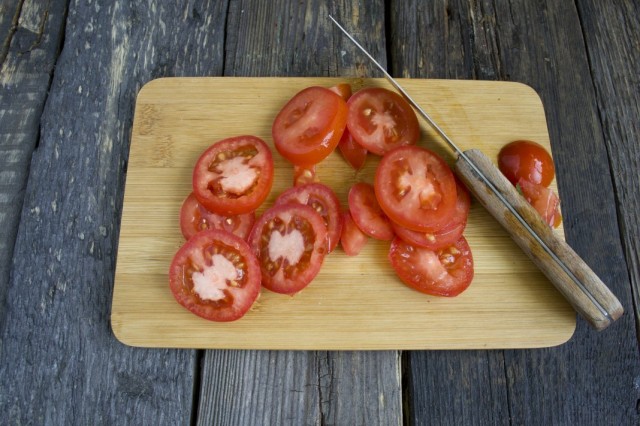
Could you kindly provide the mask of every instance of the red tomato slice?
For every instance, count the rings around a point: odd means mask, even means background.
[[[343,226],[340,240],[342,248],[346,255],[351,256],[355,256],[359,254],[366,244],[368,240],[368,238],[360,229],[353,220],[349,211],[343,212]]]
[[[338,145],[339,150],[348,163],[356,170],[359,170],[365,163],[367,155],[367,150],[355,141],[348,130],[346,128]]]
[[[538,212],[546,223],[550,226],[556,228],[559,226],[562,220],[561,214],[559,208],[559,197],[549,188],[532,183],[524,179],[520,179],[517,184],[523,196]]]
[[[207,210],[223,215],[234,215],[248,213],[258,208],[267,197],[272,187],[274,166],[272,157],[269,147],[260,139],[254,136],[240,136],[222,140],[209,147],[199,158],[194,168],[193,175],[193,190],[197,199]]]
[[[323,87],[309,87],[296,94],[283,108],[278,114],[273,123],[272,132],[275,147],[281,155],[294,164],[308,166],[318,163],[330,154],[338,144],[346,125],[347,108],[346,103],[339,95]]]
[[[426,149],[414,146],[407,146],[395,149],[384,156],[378,166],[375,177],[375,192],[381,208],[391,220],[408,229],[425,232],[434,232],[446,225],[454,212],[457,198],[456,184],[452,171],[444,161],[436,154]]]
[[[196,234],[178,250],[174,257],[169,270],[169,278],[170,288],[176,300],[187,309],[200,317],[214,321],[233,321],[243,316],[250,308],[259,295],[261,274],[258,262],[247,243],[233,234],[219,230],[206,230]]]
[[[327,244],[328,252],[333,251],[339,241],[343,226],[339,200],[331,188],[319,183],[311,183],[291,188],[282,193],[275,201],[275,205],[284,204],[293,202],[312,207],[322,218],[327,228]]]
[[[367,183],[361,182],[352,186],[349,192],[348,197],[349,210],[354,221],[363,233],[373,238],[381,240],[391,240],[394,235],[391,225],[387,217],[380,207],[376,198],[373,186]]]
[[[414,111],[411,107],[399,94],[383,88],[367,88],[356,92],[349,100],[348,105],[349,111],[347,121],[347,128],[357,143],[377,155],[382,155],[394,148],[406,145],[413,145],[418,141],[420,133],[418,121]]]
[[[524,179],[536,184],[548,187],[552,181],[555,175],[554,165],[551,156],[543,146],[533,141],[519,140],[510,143],[504,146],[500,151],[498,155],[498,164],[501,171],[510,182],[515,185],[519,179]]]
[[[310,183],[318,182],[319,179],[316,173],[316,165],[305,167],[294,165],[294,186],[302,185]]]
[[[472,254],[466,239],[462,236],[456,243],[435,251],[411,245],[398,238],[393,239],[389,253],[389,258],[392,266],[398,276],[407,286],[424,293],[437,296],[456,296],[469,287],[474,274]]]
[[[230,216],[219,215],[206,210],[197,200],[192,192],[183,203],[180,214],[180,225],[182,234],[187,240],[197,233],[209,229],[218,229],[227,231],[236,235],[243,239],[246,239],[255,221],[255,213],[253,212],[240,215]]]
[[[352,90],[350,85],[346,83],[343,83],[336,85],[329,88],[329,90],[330,90],[342,97],[345,101],[348,101],[352,94]]]
[[[470,207],[470,197],[467,191],[456,179],[457,189],[457,196],[456,207],[449,223],[445,225],[442,229],[432,232],[420,232],[410,230],[392,222],[394,233],[408,243],[433,250],[438,250],[454,243],[461,237],[466,226],[468,216]]]
[[[262,274],[262,285],[269,290],[279,293],[293,295],[307,286],[315,277],[319,271],[327,251],[326,245],[327,237],[327,231],[322,218],[314,209],[308,206],[295,203],[288,203],[275,206],[267,210],[256,222],[249,237],[249,243],[258,258]]]

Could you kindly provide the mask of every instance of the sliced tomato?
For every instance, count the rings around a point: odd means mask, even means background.
[[[381,208],[391,220],[408,229],[424,232],[433,232],[442,228],[450,221],[455,209],[457,196],[456,183],[452,172],[448,165],[435,153],[429,150],[414,146],[406,146],[395,149],[384,156],[378,166],[375,177],[375,192]]]
[[[339,241],[342,230],[342,218],[340,214],[341,209],[339,201],[332,189],[325,185],[318,183],[310,183],[291,188],[282,193],[275,201],[275,205],[294,202],[312,207],[322,218],[327,228],[327,244],[328,252],[333,251]]]
[[[456,296],[469,287],[474,274],[472,253],[465,238],[461,237],[456,243],[435,251],[412,245],[399,238],[395,238],[390,246],[389,257],[392,266],[399,278],[408,286],[423,293],[439,296]]]
[[[194,168],[193,175],[193,191],[198,201],[209,211],[223,215],[234,215],[248,213],[258,208],[267,197],[272,187],[274,166],[271,151],[264,141],[254,136],[240,136],[222,140],[209,147],[199,158]]]
[[[349,210],[354,221],[363,233],[373,238],[381,240],[391,240],[394,235],[391,225],[388,218],[380,207],[376,198],[373,186],[364,182],[353,184],[349,192],[348,197]]]
[[[185,239],[189,239],[198,232],[210,229],[220,229],[234,234],[245,240],[255,221],[255,213],[253,212],[237,215],[229,216],[219,215],[206,210],[197,200],[192,192],[184,201],[180,213],[180,223],[181,231]]]
[[[411,107],[399,94],[383,88],[366,88],[357,92],[349,99],[348,106],[349,111],[347,121],[347,128],[357,143],[376,155],[382,155],[396,147],[407,145],[413,145],[418,141],[420,133],[418,121],[414,111]]]
[[[505,145],[500,151],[498,155],[498,164],[501,171],[510,182],[515,185],[519,179],[524,179],[536,184],[548,187],[552,181],[555,175],[555,171],[553,161],[548,151],[541,145],[532,141],[522,140],[518,140]]]
[[[355,141],[348,130],[346,128],[338,145],[338,147],[342,155],[345,159],[355,170],[359,170],[365,163],[367,155],[367,150]]]
[[[203,318],[214,321],[233,321],[243,316],[250,308],[259,295],[261,275],[258,261],[245,241],[229,232],[213,229],[197,233],[177,251],[169,269],[169,282],[171,291],[176,300],[188,310]]]
[[[262,285],[269,290],[279,293],[293,295],[307,286],[319,272],[327,251],[327,229],[321,216],[311,207],[296,203],[287,203],[274,206],[266,211],[256,222],[249,237],[249,243],[259,260],[262,276]]]
[[[309,166],[318,163],[330,154],[336,147],[346,126],[347,108],[346,103],[342,97],[326,88],[313,86],[303,90],[294,96],[282,109],[275,118],[272,128],[272,133],[275,146],[281,155],[294,164],[304,166]]]
[[[319,181],[316,171],[316,165],[305,167],[294,165],[294,186],[302,185]]]
[[[408,243],[433,250],[441,249],[456,242],[461,237],[466,226],[470,207],[470,197],[466,189],[456,179],[457,189],[457,196],[456,207],[448,223],[441,229],[431,232],[422,232],[410,230],[392,222],[394,233]]]
[[[340,240],[342,248],[346,255],[351,256],[355,256],[359,254],[366,244],[369,238],[360,229],[353,220],[353,219],[349,211],[343,212],[343,226]]]
[[[336,85],[329,88],[329,90],[330,90],[342,97],[345,101],[348,101],[352,94],[352,90],[350,85],[346,83],[341,83]]]
[[[538,212],[546,223],[550,226],[556,228],[560,225],[562,219],[559,207],[560,201],[558,196],[554,193],[552,189],[532,183],[524,179],[520,179],[517,184],[523,196]]]

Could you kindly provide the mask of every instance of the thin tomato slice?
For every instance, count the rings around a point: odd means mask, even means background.
[[[267,197],[272,187],[274,166],[271,151],[264,141],[254,136],[240,136],[222,140],[209,147],[199,158],[194,168],[193,175],[193,191],[198,201],[209,211],[223,215],[234,215],[248,213],[258,208]]]
[[[342,230],[342,218],[340,214],[340,204],[338,199],[332,189],[325,185],[318,183],[310,183],[291,188],[282,193],[275,201],[275,205],[284,204],[294,202],[312,207],[322,218],[327,228],[327,242],[328,252],[333,251],[339,241]]]
[[[169,270],[169,281],[172,294],[181,305],[196,315],[211,321],[232,321],[240,318],[248,311],[259,295],[261,274],[258,262],[247,243],[240,238],[228,232],[219,230],[206,230],[195,235],[178,250],[174,257]]]
[[[275,146],[279,153],[293,164],[304,166],[309,166],[318,163],[329,155],[336,147],[346,126],[347,110],[346,103],[342,97],[326,88],[314,86],[303,90],[294,96],[282,109],[275,118],[272,128],[272,133]]]
[[[362,168],[366,160],[367,154],[367,150],[355,141],[348,130],[346,128],[338,145],[338,147],[342,155],[349,164],[356,170],[358,170]]]
[[[556,228],[560,225],[562,219],[559,206],[560,202],[559,197],[554,193],[552,189],[544,187],[545,186],[532,183],[524,179],[520,179],[517,184],[523,196],[538,212],[546,223],[550,226]]]
[[[349,211],[343,212],[343,225],[340,243],[346,255],[351,256],[355,256],[359,254],[366,244],[369,238],[360,229],[353,220]]]
[[[262,285],[269,290],[279,293],[293,295],[307,286],[319,272],[327,251],[326,243],[327,239],[327,231],[322,217],[311,207],[296,203],[286,203],[269,208],[256,222],[249,237],[249,243],[259,260],[262,276]]]
[[[375,193],[381,208],[391,220],[408,229],[424,232],[433,232],[443,228],[449,221],[455,209],[457,196],[456,184],[452,171],[442,158],[430,150],[414,146],[406,146],[395,149],[383,157],[377,169],[375,177]]]
[[[419,139],[419,125],[415,113],[409,104],[399,94],[383,88],[366,88],[355,93],[349,100],[348,104],[349,112],[346,126],[356,142],[374,154],[381,155],[397,147],[407,145],[414,145]]]
[[[197,200],[192,192],[184,201],[180,213],[180,225],[182,234],[187,240],[197,233],[209,229],[218,229],[227,231],[236,235],[243,239],[246,239],[255,221],[255,212],[238,215],[226,216],[213,213],[204,208]]]
[[[466,189],[456,179],[457,189],[457,198],[455,210],[448,223],[441,229],[431,232],[425,232],[413,231],[392,222],[394,233],[408,243],[433,250],[439,249],[455,243],[461,237],[466,226],[470,207],[470,197]]]
[[[435,251],[412,245],[399,238],[394,239],[390,247],[389,258],[392,266],[399,278],[408,286],[418,291],[431,295],[452,297],[458,295],[469,287],[474,275],[472,254],[466,239],[462,236],[456,243]]]
[[[363,233],[373,238],[381,240],[391,240],[394,235],[391,225],[388,218],[380,207],[376,198],[373,186],[364,182],[353,184],[349,192],[348,197],[349,210],[354,221]]]

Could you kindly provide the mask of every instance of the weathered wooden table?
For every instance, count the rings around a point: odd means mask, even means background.
[[[0,413],[7,424],[404,424],[638,424],[640,420],[640,371],[637,326],[640,277],[640,172],[640,103],[640,8],[638,2],[582,0],[573,2],[411,1],[332,2],[310,1],[79,1],[1,0],[0,5],[0,355]],[[380,76],[328,21],[329,13],[348,25],[395,77],[518,81],[534,87],[544,103],[562,201],[566,239],[621,299],[627,314],[603,333],[595,332],[580,318],[572,340],[558,347],[528,350],[416,351],[266,351],[141,349],[121,345],[110,329],[110,312],[124,187],[136,94],[147,81],[164,76]]]

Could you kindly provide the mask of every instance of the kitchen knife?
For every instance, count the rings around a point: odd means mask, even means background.
[[[618,299],[590,268],[565,241],[559,239],[531,205],[525,200],[502,174],[488,157],[478,150],[473,149],[462,151],[437,124],[408,94],[395,80],[333,17],[328,16],[333,22],[382,72],[391,85],[405,98],[457,154],[454,171],[476,198],[503,227],[517,244],[537,266],[576,310],[597,330],[604,330],[622,315],[623,309]]]

